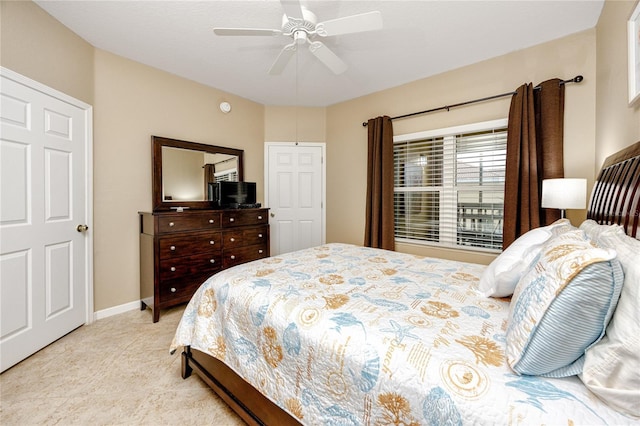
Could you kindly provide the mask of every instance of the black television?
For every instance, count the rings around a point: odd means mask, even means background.
[[[222,181],[213,184],[209,183],[209,200],[213,202],[217,207],[226,208],[240,208],[250,206],[254,206],[256,203],[256,182],[242,182]]]

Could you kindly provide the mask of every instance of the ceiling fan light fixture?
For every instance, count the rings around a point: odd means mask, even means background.
[[[294,39],[296,44],[300,45],[305,44],[308,40],[308,34],[303,30],[297,30],[294,34]]]

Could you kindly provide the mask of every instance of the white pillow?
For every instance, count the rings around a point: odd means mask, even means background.
[[[620,226],[600,234],[595,242],[602,247],[614,247],[625,274],[623,287],[617,308],[602,340],[586,351],[583,373],[580,377],[586,386],[601,399],[618,410],[635,416],[640,417],[640,242],[624,234]]]
[[[548,226],[532,229],[518,238],[495,259],[491,262],[483,272],[478,285],[478,290],[486,297],[506,297],[512,295],[519,280],[539,253],[543,243],[553,235],[563,233],[575,228],[570,223],[568,219],[561,219]]]
[[[587,219],[580,225],[579,229],[584,231],[586,233],[587,237],[599,244],[600,236],[605,233],[616,232],[625,233],[620,225],[603,225],[599,224],[593,220]]]
[[[624,280],[624,275],[615,250],[596,247],[581,230],[575,230],[552,238],[544,244],[538,262],[530,268],[517,285],[511,301],[509,319],[506,335],[506,355],[508,364],[517,374],[563,377],[579,374],[583,369],[585,351],[601,339],[616,307]]]

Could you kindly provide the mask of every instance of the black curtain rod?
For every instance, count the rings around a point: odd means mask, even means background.
[[[229,158],[229,159],[224,160],[214,163],[208,163],[202,166],[203,169],[207,164],[216,165],[225,163],[236,159],[232,158]]]
[[[429,113],[442,110],[446,110],[448,111],[452,108],[463,106],[476,103],[495,99],[513,95],[518,92],[515,91],[505,93],[482,98],[450,105],[440,107],[422,111],[407,114],[394,117],[391,117],[391,120],[401,119],[413,116],[418,115]],[[579,75],[572,79],[564,80],[559,83],[561,85],[574,82],[579,83],[583,80],[583,76]],[[368,122],[363,122],[362,125],[367,128]],[[542,87],[536,86],[534,89],[538,90]]]

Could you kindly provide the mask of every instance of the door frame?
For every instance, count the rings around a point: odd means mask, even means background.
[[[322,187],[321,194],[322,201],[321,214],[321,245],[326,243],[326,142],[264,142],[264,200],[267,208],[268,207],[269,195],[269,149],[271,146],[292,147],[300,146],[307,147],[320,147],[322,156],[321,167],[322,178],[321,183]]]
[[[21,85],[25,86],[78,108],[84,111],[85,129],[85,171],[84,175],[85,193],[85,200],[84,213],[86,218],[85,223],[90,231],[85,233],[86,240],[85,263],[85,293],[86,297],[85,304],[85,324],[91,324],[95,319],[93,297],[93,192],[93,107],[86,103],[48,86],[16,72],[4,67],[0,66],[0,75]]]

